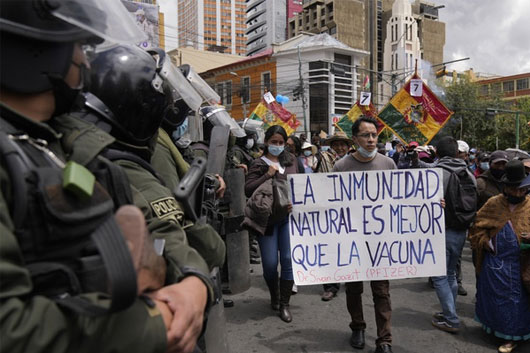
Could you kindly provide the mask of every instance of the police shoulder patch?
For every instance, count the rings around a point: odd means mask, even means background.
[[[167,197],[150,202],[151,207],[159,219],[168,217],[172,217],[177,218],[183,213],[176,201],[173,197]]]

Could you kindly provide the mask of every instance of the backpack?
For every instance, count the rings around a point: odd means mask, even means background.
[[[467,167],[463,167],[455,170],[440,165],[438,166],[449,172],[450,174],[446,189],[444,193],[445,203],[445,227],[458,230],[466,230],[470,227],[474,220],[476,215],[478,202],[478,195],[476,185],[473,176],[467,171]]]

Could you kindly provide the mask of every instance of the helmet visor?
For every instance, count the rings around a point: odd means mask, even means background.
[[[246,133],[228,113],[223,106],[213,106],[212,109],[207,109],[206,118],[210,121],[212,125],[217,126],[227,126],[230,128],[230,132],[236,137],[245,137]]]
[[[202,98],[194,89],[178,68],[167,57],[162,66],[160,72],[160,76],[170,85],[173,95],[174,102],[175,101],[182,98],[188,106],[188,107],[194,111],[198,110],[202,103]]]
[[[137,26],[132,17],[122,3],[118,0],[64,0],[59,2],[59,6],[50,12],[55,16],[66,22],[92,33],[96,36],[107,41],[125,44],[135,44],[147,40],[147,35]]]
[[[214,105],[219,104],[221,100],[219,95],[194,71],[191,66],[187,75],[187,79],[204,100],[206,102],[210,105]]]

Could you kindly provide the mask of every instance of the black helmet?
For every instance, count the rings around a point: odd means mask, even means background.
[[[137,27],[125,8],[121,3],[116,1],[95,0],[0,0],[0,39],[2,46],[0,53],[0,76],[2,88],[21,93],[37,93],[52,89],[54,85],[53,79],[64,79],[71,64],[74,43],[79,42],[96,44],[104,40],[123,42],[135,42],[146,37]]]
[[[200,108],[200,114],[202,118],[203,124],[203,133],[205,141],[209,141],[210,136],[214,126],[226,126],[230,128],[231,134],[237,138],[246,136],[245,132],[238,124],[228,113],[224,107],[219,105],[213,106],[205,106]]]
[[[159,60],[149,53],[139,47],[126,45],[121,45],[99,53],[91,63],[91,75],[89,91],[100,99],[112,113],[113,135],[126,142],[136,145],[147,145],[149,141],[156,133],[167,110],[171,108],[173,104],[172,89],[168,83],[160,74]],[[156,50],[153,54],[159,54]]]

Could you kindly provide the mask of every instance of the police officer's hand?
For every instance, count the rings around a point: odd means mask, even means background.
[[[276,173],[278,170],[278,168],[277,167],[273,165],[269,165],[269,170],[268,168],[267,174],[271,177],[273,177]]]
[[[221,198],[223,197],[226,190],[226,183],[225,183],[223,178],[218,174],[215,174],[215,175],[219,182],[219,187],[216,191],[216,194],[217,198]]]
[[[173,319],[173,315],[167,303],[162,301],[157,300],[153,300],[156,305],[157,308],[160,312],[166,328],[166,331],[169,331],[171,323]]]
[[[202,328],[204,312],[207,301],[207,289],[204,283],[198,277],[190,276],[178,283],[164,287],[153,293],[153,298],[165,302],[171,310],[173,317],[167,336],[167,352],[190,353],[193,351]]]
[[[246,174],[248,173],[248,169],[247,165],[243,164],[239,164],[235,167],[243,169],[244,173]]]

